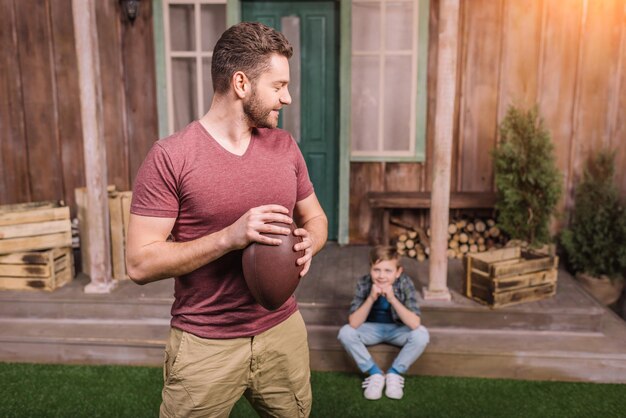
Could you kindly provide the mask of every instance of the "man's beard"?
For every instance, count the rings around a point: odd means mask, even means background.
[[[256,93],[255,89],[253,88],[251,96],[249,100],[243,104],[243,111],[249,123],[253,126],[259,128],[267,128],[272,129],[277,127],[277,120],[271,117],[271,114],[274,109],[272,108],[268,109],[264,108]]]

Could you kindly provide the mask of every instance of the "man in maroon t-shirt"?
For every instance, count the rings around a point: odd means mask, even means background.
[[[280,240],[270,238],[262,233],[289,234],[290,229],[273,226],[271,222],[295,223],[300,227],[293,232],[303,240],[293,248],[306,254],[297,261],[303,268],[302,277],[308,272],[313,255],[323,247],[327,238],[327,219],[314,192],[303,157],[296,143],[288,133],[276,128],[280,109],[292,101],[287,88],[292,48],[282,34],[260,23],[242,23],[227,29],[215,46],[212,59],[213,101],[207,114],[170,137],[157,141],[142,164],[135,181],[126,249],[128,273],[135,282],[143,284],[175,276],[175,290],[170,335],[165,351],[163,401],[159,412],[162,417],[180,416],[227,417],[236,401],[244,394],[259,414],[284,417],[309,416],[312,401],[306,329],[293,295],[281,308],[270,312],[256,303],[244,282],[241,263],[242,250],[253,241],[278,246]]]

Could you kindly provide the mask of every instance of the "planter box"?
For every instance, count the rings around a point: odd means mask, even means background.
[[[130,214],[130,206],[132,198],[132,191],[117,191],[114,186],[108,186],[108,198],[110,229],[111,257],[111,267],[113,278],[118,280],[129,279],[126,272],[125,259],[125,240]],[[88,253],[89,247],[87,244],[89,240],[87,224],[87,213],[88,215],[86,188],[76,188],[75,194],[78,212],[79,227],[82,266],[82,271],[88,274],[90,270]]]
[[[0,256],[0,290],[41,290],[52,291],[70,282],[74,277],[74,271],[73,256],[71,247],[57,248],[47,251],[14,253],[7,255]]]
[[[464,291],[466,296],[494,308],[544,299],[551,297],[556,293],[558,268],[558,257],[524,251],[519,247],[513,247],[477,254],[469,254],[464,257]]]
[[[56,202],[37,202],[0,206],[0,254],[67,247],[72,245],[70,213],[69,207],[63,206]]]

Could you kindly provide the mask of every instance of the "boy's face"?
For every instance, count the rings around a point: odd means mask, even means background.
[[[402,268],[398,264],[397,260],[383,260],[375,263],[371,266],[370,270],[370,274],[372,278],[373,283],[381,287],[391,286],[400,276],[402,272]]]

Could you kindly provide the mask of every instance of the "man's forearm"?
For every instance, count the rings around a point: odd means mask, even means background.
[[[303,225],[301,227],[305,229],[309,232],[310,237],[313,244],[313,254],[318,253],[324,246],[327,240],[328,234],[328,222],[326,216],[322,215],[323,216],[318,216],[309,220]]]
[[[224,237],[225,231],[224,230],[187,242],[154,242],[143,246],[127,256],[127,264],[129,277],[139,284],[144,284],[172,277],[180,276],[191,272],[219,258],[231,250],[226,244]]]

